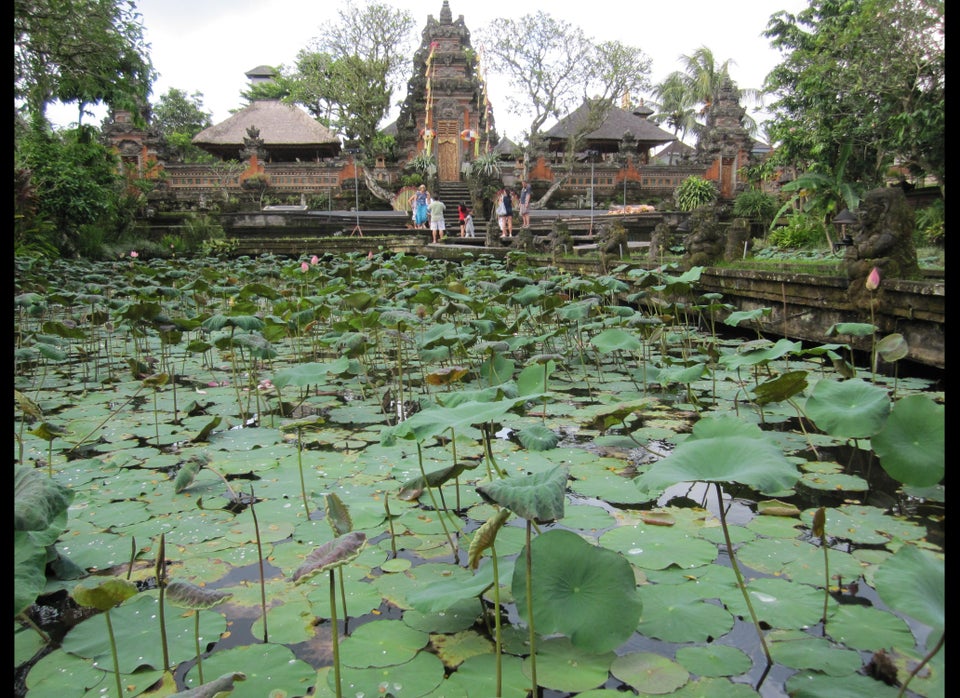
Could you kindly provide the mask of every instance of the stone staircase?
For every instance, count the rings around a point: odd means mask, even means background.
[[[456,214],[456,207],[461,201],[470,204],[470,194],[467,182],[450,182],[440,182],[436,193],[436,197],[443,201],[446,206],[447,211],[452,211]]]

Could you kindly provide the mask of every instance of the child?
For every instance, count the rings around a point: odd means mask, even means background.
[[[474,222],[472,216],[472,211],[468,208],[464,220],[464,232],[465,236],[471,238],[475,237],[475,231]]]
[[[458,205],[458,218],[460,230],[460,237],[466,237],[465,220],[468,210],[466,205],[462,200]]]

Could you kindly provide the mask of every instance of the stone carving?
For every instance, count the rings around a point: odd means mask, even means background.
[[[252,125],[245,130],[247,134],[243,139],[244,148],[239,152],[244,159],[254,156],[263,161],[267,160],[267,152],[264,148],[264,141],[260,136],[260,129]]]
[[[689,220],[690,232],[685,235],[683,239],[685,250],[683,261],[687,269],[697,266],[708,266],[722,259],[725,248],[725,242],[715,206],[706,205],[694,210],[690,215]]]
[[[649,257],[652,262],[659,263],[662,259],[664,255],[670,254],[670,248],[682,244],[682,237],[673,226],[664,221],[660,221],[655,227],[651,235],[651,244],[648,253]]]
[[[746,218],[735,218],[727,227],[724,257],[725,261],[735,261],[743,259],[749,251],[751,247],[751,228],[750,221]]]
[[[859,221],[853,228],[853,244],[846,248],[844,258],[848,280],[848,296],[853,304],[859,307],[865,306],[871,298],[876,298],[882,290],[868,291],[863,283],[874,267],[878,268],[881,279],[917,279],[921,277],[914,240],[914,216],[902,189],[898,187],[887,187],[870,190],[863,196],[860,206]]]

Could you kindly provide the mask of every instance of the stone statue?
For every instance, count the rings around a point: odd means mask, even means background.
[[[655,227],[651,235],[651,244],[648,253],[650,260],[655,263],[660,263],[665,255],[671,254],[670,248],[682,245],[681,234],[676,232],[675,228],[665,221],[661,221]]]
[[[853,244],[846,248],[844,259],[849,283],[848,296],[855,305],[863,306],[870,295],[876,296],[878,292],[865,289],[864,282],[874,267],[878,268],[881,279],[921,279],[914,240],[914,215],[900,187],[886,187],[869,190],[861,200],[859,219],[853,230]]]
[[[752,247],[752,240],[750,223],[748,218],[735,218],[729,225],[727,229],[724,256],[725,261],[733,262],[739,260],[744,259]]]
[[[716,208],[710,205],[705,205],[694,210],[689,216],[690,232],[685,235],[683,239],[685,250],[683,262],[686,269],[698,266],[708,266],[717,262],[723,258],[725,247],[725,242]]]

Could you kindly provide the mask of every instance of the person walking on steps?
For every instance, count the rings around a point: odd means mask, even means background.
[[[519,196],[519,210],[521,217],[521,224],[522,228],[529,228],[530,222],[530,207],[532,192],[530,182],[523,180]]]
[[[432,243],[439,243],[445,236],[445,225],[444,216],[445,206],[443,202],[438,199],[433,199],[429,205],[430,227],[432,235]]]
[[[416,192],[410,197],[409,202],[413,211],[413,219],[415,228],[420,229],[426,229],[427,225],[428,207],[431,201],[431,197],[424,184],[420,184]]]

